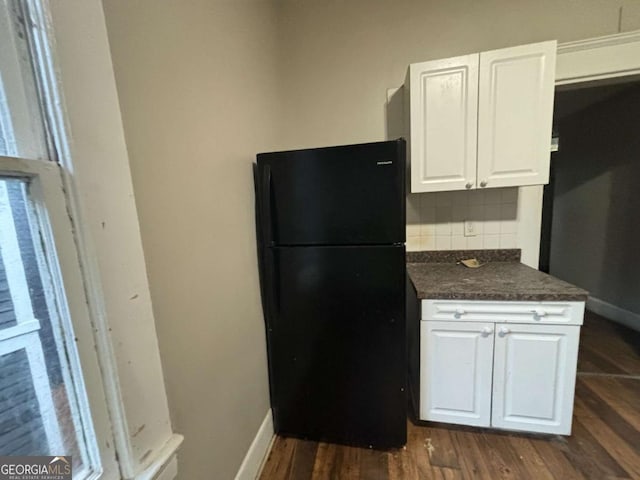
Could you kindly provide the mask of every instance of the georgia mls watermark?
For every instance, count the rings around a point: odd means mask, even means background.
[[[71,456],[0,456],[0,480],[72,480],[72,469]]]

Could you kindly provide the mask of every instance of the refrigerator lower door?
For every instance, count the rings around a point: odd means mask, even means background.
[[[276,432],[282,435],[377,448],[399,447],[406,443],[406,386],[407,364],[405,325],[405,253],[403,245],[393,246],[334,247],[280,247],[268,249],[267,260],[273,267],[270,284],[270,304],[267,322],[271,396]]]

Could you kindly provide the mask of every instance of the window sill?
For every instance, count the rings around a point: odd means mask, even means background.
[[[141,472],[135,475],[131,480],[173,480],[177,474],[176,454],[184,439],[182,435],[174,433],[168,440],[161,449],[157,451],[150,461]]]

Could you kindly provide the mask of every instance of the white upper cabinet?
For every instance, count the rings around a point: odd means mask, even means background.
[[[410,65],[407,80],[412,95],[406,97],[409,101],[410,122],[411,188],[413,192],[455,190],[473,187],[476,175],[478,77],[479,54],[464,56],[415,64]]]
[[[493,187],[522,186],[549,183],[550,146],[552,127],[556,53],[557,46],[555,41],[540,43],[484,52],[480,53],[480,67],[478,105],[478,142],[477,177],[480,186]]]
[[[550,41],[410,65],[405,84],[405,107],[408,118],[407,136],[410,144],[411,191],[415,193],[481,188],[533,185],[548,183],[555,72],[556,42]]]

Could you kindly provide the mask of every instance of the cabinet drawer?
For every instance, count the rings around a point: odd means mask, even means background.
[[[483,322],[528,323],[582,325],[585,306],[585,302],[528,302],[506,301],[476,301],[442,300],[422,300],[422,321],[450,321]]]

